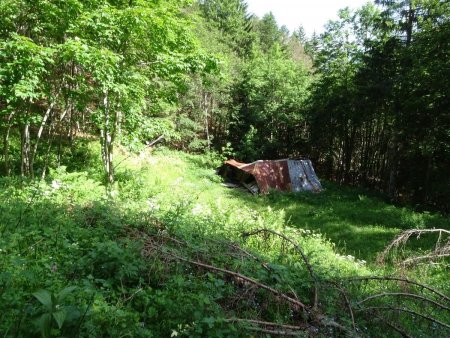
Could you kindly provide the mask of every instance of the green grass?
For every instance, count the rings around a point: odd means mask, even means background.
[[[104,187],[95,144],[87,144],[80,158],[67,169],[63,167],[51,171],[46,182],[22,182],[17,178],[0,178],[0,296],[2,300],[0,331],[6,337],[108,337],[112,336],[163,337],[175,334],[192,337],[241,337],[248,328],[223,320],[230,317],[252,318],[295,324],[299,319],[296,314],[268,294],[256,293],[250,298],[239,295],[243,288],[222,274],[215,274],[172,261],[152,250],[146,259],[141,254],[146,236],[171,236],[187,243],[186,248],[166,243],[163,250],[243,273],[285,292],[296,290],[306,304],[310,304],[311,280],[297,252],[277,237],[241,238],[242,232],[262,228],[282,232],[300,244],[321,281],[359,275],[382,275],[395,272],[395,267],[389,263],[385,266],[376,265],[376,256],[403,228],[448,228],[448,218],[436,214],[420,213],[390,205],[364,191],[341,187],[325,182],[325,190],[318,194],[294,194],[274,192],[266,196],[254,196],[242,190],[231,190],[221,186],[221,178],[213,171],[222,161],[215,155],[192,155],[162,149],[154,153],[131,156],[124,151],[118,153],[117,181],[109,192]],[[438,265],[424,265],[417,269],[402,271],[402,275],[430,284],[448,293],[447,271]],[[339,319],[342,311],[341,297],[329,287],[321,290],[322,312]],[[52,303],[57,309],[64,308],[66,314],[60,328],[56,320],[45,321],[48,310],[42,300],[34,296],[38,290],[40,295],[53,294]],[[269,265],[272,271],[268,273],[255,261],[236,257],[236,252],[230,251],[229,243],[238,244]],[[386,288],[385,284],[367,283],[359,287],[348,287],[349,294],[357,299]],[[403,317],[404,325],[413,327],[415,331],[440,336],[439,328],[413,324]],[[407,248],[415,251],[429,248],[433,243],[433,238],[423,238]],[[368,334],[381,323],[367,321],[367,316],[357,315],[358,323],[366,328]],[[63,300],[55,296],[68,289]],[[414,309],[418,306],[413,303],[406,303]]]
[[[354,188],[344,187],[328,182],[323,182],[324,190],[320,193],[288,193],[273,191],[267,196],[254,196],[240,189],[229,189],[220,185],[220,178],[215,175],[211,166],[203,157],[163,151],[144,166],[151,176],[153,172],[158,173],[150,185],[159,185],[163,187],[162,191],[178,191],[174,195],[175,199],[186,192],[190,196],[196,196],[199,202],[208,203],[219,202],[238,213],[240,208],[244,214],[247,207],[262,213],[270,208],[276,211],[283,211],[284,217],[283,222],[295,228],[310,230],[321,234],[335,243],[337,251],[342,254],[351,255],[373,263],[378,255],[400,231],[413,228],[439,228],[450,229],[449,218],[436,214],[415,212],[407,208],[401,208],[387,203],[370,192]],[[429,248],[436,240],[431,236],[412,243],[414,249]],[[221,165],[216,159],[215,165]]]

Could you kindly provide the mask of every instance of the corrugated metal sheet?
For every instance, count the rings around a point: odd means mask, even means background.
[[[288,165],[291,182],[291,192],[312,191],[320,191],[322,188],[318,179],[315,173],[310,160],[288,160]]]
[[[287,161],[256,161],[254,167],[253,174],[258,184],[259,188],[262,193],[268,193],[269,189],[275,189],[285,191],[290,191],[290,183],[289,172],[287,164]]]
[[[233,160],[226,161],[225,164],[234,167],[247,173],[253,176],[258,185],[259,189],[261,193],[267,193],[271,189],[275,189],[283,191],[291,191],[295,192],[306,191],[320,191],[322,188],[313,168],[310,160],[298,160],[282,159],[284,160],[266,161],[257,161],[249,164],[243,163]],[[249,182],[242,182],[247,185]]]
[[[322,187],[312,165],[312,162],[309,160],[302,160],[302,165],[307,178],[311,185],[314,191],[318,191],[322,190]]]

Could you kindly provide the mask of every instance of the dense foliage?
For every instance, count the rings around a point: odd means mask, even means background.
[[[172,1],[51,1],[33,2],[5,0],[1,4],[1,67],[0,126],[3,134],[2,171],[6,175],[20,171],[23,176],[45,176],[48,167],[65,163],[66,155],[75,152],[74,141],[78,133],[97,136],[101,143],[106,178],[111,184],[114,180],[114,144],[122,143],[135,150],[159,137],[179,149],[201,152],[207,149],[223,150],[244,161],[306,155],[314,158],[322,175],[342,183],[370,187],[386,193],[391,199],[444,210],[448,210],[449,122],[449,3],[440,0],[379,1],[354,11],[345,8],[339,12],[339,20],[328,23],[323,34],[307,39],[301,26],[293,33],[278,26],[271,12],[260,19],[249,14],[245,2],[240,0],[186,2]],[[20,146],[11,142],[11,138],[20,139]]]
[[[6,337],[144,337],[340,336],[395,336],[446,337],[450,335],[448,268],[449,243],[448,217],[386,204],[385,199],[412,204],[416,209],[450,211],[450,2],[443,0],[378,0],[357,10],[341,9],[338,20],[327,23],[324,33],[307,38],[301,26],[293,33],[278,25],[271,12],[259,18],[249,14],[245,0],[0,0],[0,300],[0,335]],[[230,156],[243,161],[311,156],[321,177],[332,181],[321,194],[280,194],[256,197],[222,188],[214,169]],[[152,151],[161,142],[173,150]]]
[[[318,39],[315,49],[315,64],[319,77],[310,97],[311,149],[320,159],[328,176],[342,182],[371,186],[389,194],[391,198],[411,198],[415,203],[430,204],[448,210],[448,188],[450,184],[447,172],[450,164],[449,141],[448,136],[450,117],[448,106],[449,92],[449,29],[450,7],[447,1],[379,1],[382,7],[369,5],[353,13],[346,10],[340,12],[340,21],[328,23],[326,32]]]
[[[332,283],[340,283],[352,305],[359,332],[366,336],[379,335],[380,325],[390,338],[396,333],[383,320],[392,321],[422,336],[444,337],[449,333],[445,326],[411,317],[406,313],[383,313],[381,320],[373,317],[372,307],[404,307],[448,323],[448,313],[409,299],[376,299],[363,306],[357,303],[371,295],[386,292],[414,292],[414,286],[396,285],[389,281],[347,282],[348,277],[390,274],[394,266],[376,264],[377,253],[402,229],[418,227],[444,227],[447,220],[439,215],[421,214],[388,205],[363,191],[344,189],[327,183],[325,193],[316,195],[274,194],[258,198],[241,191],[230,191],[220,185],[214,170],[217,159],[168,151],[137,157],[122,153],[116,176],[117,188],[106,199],[101,179],[103,175],[99,146],[90,142],[83,150],[93,157],[90,166],[71,173],[64,167],[49,172],[49,181],[23,183],[21,188],[15,178],[3,178],[0,182],[0,267],[0,296],[2,300],[0,331],[6,337],[101,337],[121,336],[144,337],[237,337],[257,335],[254,324],[239,319],[269,321],[296,327],[308,316],[271,293],[225,273],[197,267],[175,257],[238,272],[288,295],[294,295],[308,306],[314,302],[311,293],[313,282],[297,251],[288,243],[274,236],[241,237],[242,233],[264,228],[284,234],[300,245],[313,269],[315,278],[320,281],[318,310],[328,320],[350,328],[352,320],[342,296]],[[448,292],[447,274],[443,263],[410,269],[402,268],[402,278],[411,277]],[[433,238],[423,238],[404,252],[433,246]],[[331,325],[320,330],[321,334],[339,334],[340,329]],[[324,236],[330,233],[337,246]],[[446,303],[439,296],[436,301]],[[318,324],[310,321],[311,328]]]

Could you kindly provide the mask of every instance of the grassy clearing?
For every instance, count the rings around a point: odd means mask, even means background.
[[[2,179],[0,194],[0,296],[4,305],[1,311],[0,331],[7,337],[108,337],[112,336],[161,337],[173,335],[195,337],[242,337],[254,332],[248,323],[230,323],[229,318],[250,318],[294,325],[304,320],[302,314],[280,302],[274,295],[248,286],[222,273],[218,274],[173,259],[173,254],[239,272],[287,294],[295,291],[308,307],[313,303],[310,294],[312,283],[298,253],[278,238],[271,236],[241,237],[242,232],[265,228],[284,233],[301,245],[319,279],[326,280],[355,276],[392,274],[393,265],[381,266],[375,264],[376,254],[402,229],[417,227],[446,227],[448,219],[438,215],[416,213],[391,206],[360,191],[328,185],[322,194],[289,194],[273,193],[268,196],[255,197],[245,192],[222,187],[214,169],[221,159],[211,156],[198,156],[164,150],[130,157],[124,152],[117,158],[117,185],[107,193],[101,181],[98,158],[86,156],[96,151],[88,143],[75,172],[69,172],[63,167],[51,172],[47,181],[22,183],[17,179]],[[419,269],[401,272],[403,276],[420,280],[448,292],[448,272],[440,266],[422,265]],[[349,317],[342,314],[342,296],[323,284],[320,289],[322,311],[335,320],[350,326]],[[371,283],[346,288],[350,296],[356,299],[387,289],[396,290],[394,285]],[[441,327],[415,323],[407,318],[397,316],[397,321],[425,336],[446,336]],[[361,333],[374,334],[381,323],[363,314],[356,313]],[[242,255],[235,245],[250,252],[257,260]],[[405,302],[411,309],[421,309],[415,302]],[[267,262],[269,270],[263,268],[258,261]],[[418,242],[407,250],[420,249]],[[421,245],[429,245],[432,240],[424,240]],[[167,236],[180,243],[167,242]],[[441,320],[450,320],[444,312]]]
[[[396,207],[383,201],[369,192],[358,189],[338,186],[324,181],[324,191],[319,194],[306,193],[302,194],[282,193],[274,191],[269,195],[255,197],[240,189],[230,190],[220,185],[220,178],[213,174],[214,165],[219,166],[220,160],[209,161],[203,157],[171,152],[163,153],[155,156],[139,170],[150,173],[150,186],[162,186],[160,196],[165,196],[167,191],[176,201],[183,195],[196,196],[198,203],[217,204],[219,208],[245,213],[248,208],[261,212],[269,210],[279,211],[284,217],[282,222],[298,229],[310,230],[322,235],[333,242],[338,253],[354,256],[373,264],[377,256],[401,230],[416,228],[420,229],[431,228],[450,229],[448,218],[437,214],[415,212],[407,208]],[[436,240],[431,236],[412,243],[415,250],[428,249]],[[153,172],[159,173],[152,181],[151,176]]]

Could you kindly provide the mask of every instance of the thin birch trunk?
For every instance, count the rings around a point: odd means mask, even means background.
[[[103,102],[104,118],[104,124],[101,130],[101,136],[102,156],[105,172],[107,176],[107,181],[110,186],[114,183],[113,151],[113,139],[110,128],[111,118],[109,109],[108,92],[105,90]]]
[[[11,123],[12,119],[14,116],[15,112],[11,112],[8,117],[7,120],[7,127],[5,133],[3,137],[3,152],[4,168],[4,172],[6,176],[10,176],[9,156],[9,141],[10,131],[12,126]]]
[[[209,120],[208,107],[208,99],[207,94],[205,91],[203,97],[204,104],[205,122],[205,128],[207,143],[207,147],[209,151],[210,149],[210,142],[209,127],[209,123],[208,118]]]
[[[22,133],[21,155],[21,173],[22,177],[29,176],[30,174],[30,137],[29,124],[27,121],[23,128]]]
[[[53,101],[50,106],[45,113],[40,125],[36,138],[36,140],[32,151],[30,155],[30,164],[29,162],[30,172],[33,178],[34,176],[34,163],[36,156],[41,137],[46,124],[49,117],[50,116],[55,103]]]

